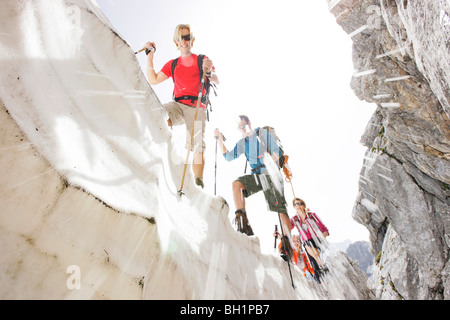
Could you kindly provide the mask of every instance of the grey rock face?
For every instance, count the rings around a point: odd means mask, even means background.
[[[375,255],[381,252],[384,274],[376,279],[380,298],[429,299],[450,299],[449,267],[450,223],[449,192],[450,178],[449,82],[450,53],[450,5],[444,0],[410,1],[350,1],[328,1],[338,23],[352,38],[355,73],[351,81],[351,87],[360,99],[377,104],[378,108],[369,122],[360,142],[368,148],[360,175],[359,191],[352,214],[355,220],[366,226],[370,232],[371,252]],[[394,285],[396,294],[387,294],[385,289]]]

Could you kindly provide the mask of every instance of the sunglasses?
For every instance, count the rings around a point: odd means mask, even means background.
[[[301,206],[306,204],[302,202],[298,202],[293,205],[295,206]]]
[[[190,41],[191,39],[191,35],[189,34],[185,35],[181,35],[181,40]]]
[[[238,125],[238,129],[244,129],[247,124],[245,123],[239,126]]]

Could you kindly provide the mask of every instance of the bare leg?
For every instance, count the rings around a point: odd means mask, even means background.
[[[322,262],[320,258],[320,254],[317,249],[312,247],[306,246],[305,247],[309,254],[316,260],[319,265],[319,267],[321,267],[323,266]]]
[[[241,182],[237,181],[233,181],[232,185],[233,193],[234,200],[236,209],[236,223],[238,227],[238,231],[246,234],[249,236],[255,235],[254,234],[247,217],[245,207],[245,202],[243,194],[244,187]]]
[[[203,180],[204,162],[204,156],[202,152],[196,152],[194,155],[193,163],[192,167],[194,175],[195,178],[199,178],[202,180]]]
[[[243,190],[245,190],[245,188],[240,181],[233,181],[232,185],[233,195],[235,206],[236,209],[245,209],[245,199],[243,195]]]

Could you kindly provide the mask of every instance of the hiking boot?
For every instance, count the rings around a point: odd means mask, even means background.
[[[204,184],[201,178],[197,177],[195,180],[196,185],[200,186],[203,190],[204,187]]]
[[[281,250],[280,252],[281,256],[285,261],[292,260],[293,256],[293,253],[292,248],[290,244],[289,238],[287,236],[283,236],[281,240],[282,246],[281,245]]]
[[[245,234],[249,236],[255,235],[254,234],[247,218],[246,214],[245,209],[241,209],[236,211],[235,219],[237,227],[237,231]]]

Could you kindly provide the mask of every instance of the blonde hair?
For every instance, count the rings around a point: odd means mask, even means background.
[[[178,45],[177,42],[181,40],[181,36],[182,32],[183,29],[187,29],[189,32],[191,36],[191,45],[192,47],[195,39],[195,37],[194,37],[189,24],[179,24],[175,29],[173,39],[174,42],[178,49]]]

